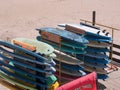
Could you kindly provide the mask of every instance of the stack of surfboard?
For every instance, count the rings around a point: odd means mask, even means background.
[[[26,89],[33,90],[48,90],[54,84],[58,85],[57,86],[57,88],[59,84],[58,84],[57,79],[53,74],[56,70],[54,67],[56,63],[54,62],[52,58],[56,56],[53,52],[54,50],[55,49],[51,46],[45,43],[35,40],[28,39],[24,38],[17,38],[12,40],[12,44],[4,41],[0,40],[0,65],[1,63],[0,70],[0,77],[4,79],[4,80],[13,84],[14,85],[16,85]]]
[[[101,79],[105,79],[109,76],[107,76],[107,71],[104,69],[106,68],[108,63],[110,63],[109,57],[106,54],[106,52],[110,52],[109,47],[110,49],[111,44],[110,46],[110,41],[111,43],[112,39],[109,33],[107,32],[105,31],[107,30],[100,30],[100,28],[89,25],[87,24],[82,23],[78,24],[60,24],[57,26],[64,27],[65,30],[73,32],[79,34],[77,35],[84,36],[88,41],[89,39],[89,44],[87,45],[88,47],[86,49],[87,53],[83,55],[76,54],[78,55],[75,56],[79,59],[84,61],[84,66],[86,71],[90,72],[95,71],[98,73],[98,78]]]
[[[83,71],[83,66],[81,66],[82,61],[79,60],[69,55],[66,54],[68,53],[72,55],[81,54],[85,54],[86,52],[85,50],[87,46],[88,42],[88,40],[87,40],[83,37],[71,32],[64,30],[56,28],[47,27],[45,28],[40,28],[36,29],[38,30],[40,34],[41,35],[37,37],[38,40],[43,41],[53,46],[56,50],[55,51],[55,55],[56,53],[57,57],[53,59],[55,60],[57,64],[56,67],[57,73],[54,74],[59,77],[60,76],[59,73],[61,73],[61,77],[68,80],[74,80],[74,79],[85,75],[87,74]]]

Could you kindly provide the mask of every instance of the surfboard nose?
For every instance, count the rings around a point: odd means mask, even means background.
[[[52,59],[45,62],[49,63],[51,66],[55,66],[56,64],[54,60]]]
[[[56,56],[56,54],[55,53],[51,53],[49,56],[52,58],[55,58]]]

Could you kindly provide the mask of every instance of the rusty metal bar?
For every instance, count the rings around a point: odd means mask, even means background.
[[[116,48],[120,49],[120,45],[114,44],[113,43],[113,47]]]
[[[109,56],[112,61],[113,53],[113,46],[114,34],[114,29],[112,29],[112,39],[113,37],[112,43],[110,49],[111,51],[109,55]]]
[[[108,28],[113,29],[117,31],[120,31],[120,29],[115,28],[108,26],[96,23],[95,24],[97,25]],[[91,23],[92,25],[92,22],[87,20],[81,19],[80,20],[80,21],[84,21],[86,23]]]
[[[92,25],[95,26],[96,20],[96,13],[97,12],[93,11],[92,18]]]

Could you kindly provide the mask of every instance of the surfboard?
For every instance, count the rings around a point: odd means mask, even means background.
[[[73,30],[76,29],[76,28],[80,30],[78,31],[82,30],[80,31],[85,31],[85,35],[88,37],[90,37],[94,38],[95,37],[101,39],[105,39],[112,40],[111,35],[107,32],[106,34],[104,31],[94,28],[88,26],[84,24],[80,23],[81,24],[60,24],[57,26],[61,26],[66,28],[64,29],[71,31],[69,30],[76,32],[76,31]],[[81,34],[83,33],[78,33]],[[72,30],[71,30],[71,29],[72,29]]]
[[[37,75],[37,74],[32,74],[27,71],[26,73],[24,70],[21,70],[19,68],[15,67],[15,65],[10,63],[8,65],[6,64],[4,62],[0,64],[2,64],[2,67],[5,66],[4,68],[7,67],[9,70],[10,71],[20,76],[22,76],[23,77],[31,80],[36,80],[36,79],[39,80],[44,83],[46,82],[48,86],[52,85],[54,82],[57,81],[57,78],[53,75],[48,76],[46,78],[45,77],[42,77],[40,75]],[[1,61],[0,61],[1,62]]]
[[[97,78],[99,79],[103,79],[104,80],[110,77],[106,74],[97,74]]]
[[[56,82],[57,80],[56,76],[54,75],[52,75],[48,77],[47,78],[46,82],[48,86],[50,86]]]
[[[22,82],[21,84],[21,82],[16,80],[16,79],[11,78],[2,72],[0,70],[0,77],[1,77],[6,81],[13,84],[14,85],[16,85],[26,89],[33,90],[38,90],[33,87],[26,85],[27,84]]]
[[[27,44],[31,45],[35,47],[35,51],[33,52],[42,54],[46,55],[50,55],[50,57],[52,53],[53,55],[54,49],[54,48],[46,43],[32,39],[22,38],[15,38],[14,40],[13,38],[11,42],[14,44],[20,44],[21,46],[26,43]]]
[[[51,85],[55,83],[54,82],[58,79],[53,75],[48,76],[50,77],[44,78],[43,76],[43,78],[38,75],[39,76],[35,75],[33,76],[35,77],[30,77],[31,73],[27,72],[28,73],[22,73],[25,71],[21,70],[21,72],[18,68],[14,67],[13,68],[9,67],[3,67],[6,65],[2,66],[1,65],[0,69],[9,76],[11,76],[16,79],[16,81],[19,79],[26,82],[26,80],[31,82],[29,83],[36,83],[36,82],[38,83],[34,85],[39,85],[39,86],[43,84],[44,85],[46,85],[46,87]],[[39,82],[35,81],[38,80],[39,80]]]
[[[88,41],[96,41],[102,43],[100,42],[108,43],[112,43],[112,40],[103,39],[99,39],[90,37],[84,36]]]
[[[104,80],[108,78],[109,77],[108,74],[98,74],[97,72],[97,79],[101,79]],[[92,73],[87,71],[86,71],[87,74]]]
[[[110,49],[106,48],[102,48],[90,47],[88,46],[85,50],[88,52],[98,52],[96,53],[101,52],[110,52]]]
[[[55,72],[50,70],[45,70],[38,68],[32,67],[29,65],[19,62],[18,62],[13,59],[7,57],[1,54],[0,53],[0,57],[4,59],[2,60],[5,60],[13,62],[13,63],[22,67],[27,68],[31,70],[36,71],[42,73],[48,74],[52,74],[52,72]]]
[[[72,70],[62,67],[61,68],[61,73],[68,74],[69,75],[78,77],[86,75],[86,73],[84,71],[80,70]],[[57,66],[55,66],[56,70],[59,71],[59,67]]]
[[[101,53],[96,53],[88,52],[85,54],[83,55],[86,56],[99,59],[106,59],[110,58],[106,55]]]
[[[87,52],[84,50],[84,48],[80,49],[76,48],[71,47],[73,48],[62,45],[61,46],[59,45],[46,40],[42,40],[44,39],[41,40],[49,44],[55,48],[55,49],[60,50],[64,52],[66,52],[76,54],[83,54]]]
[[[54,59],[57,61],[60,61],[67,64],[74,65],[78,65],[83,64],[83,62],[76,58],[66,54],[57,50],[55,50],[55,54],[58,56]]]
[[[111,44],[103,42],[99,42],[91,40],[88,41],[90,42],[86,45],[90,47],[100,48],[104,48],[111,47]]]
[[[20,56],[16,58],[20,58],[27,61],[34,62],[38,61],[40,65],[41,64],[41,65],[47,65],[47,66],[51,66],[52,63],[54,65],[54,61],[50,61],[49,60],[41,55],[33,52],[35,52],[30,51],[23,48],[9,43],[4,41],[0,41],[0,45],[1,47],[0,47],[0,50],[2,50],[2,52],[4,52],[11,56],[11,55],[14,55],[16,57],[16,55],[12,53],[12,52],[14,52],[14,50],[16,50],[21,52],[23,52],[29,55],[30,57],[35,57],[37,60],[35,61],[35,60],[30,60],[29,56],[27,59],[23,57],[22,58]],[[10,53],[11,52],[11,53]],[[11,53],[12,53],[12,54]],[[50,64],[49,64],[50,63]]]
[[[61,73],[61,78],[63,79],[70,80],[68,81],[74,80],[80,77],[75,77],[74,75],[74,77],[70,75]],[[56,77],[60,78],[59,72],[56,72],[54,73]]]
[[[45,63],[44,64],[38,61],[34,60],[22,56],[20,56],[13,53],[12,52],[10,52],[2,48],[0,48],[1,51],[4,52],[5,52],[0,54],[1,57],[6,60],[9,60],[9,61],[15,62],[15,63],[19,63],[21,65],[23,64],[23,62],[21,62],[21,61],[28,61],[29,62],[35,63],[38,64],[42,66],[42,65],[45,66],[44,69],[50,68],[52,66],[51,64]],[[8,54],[9,56],[18,58],[18,59],[21,59],[21,61],[17,61],[17,60],[16,61],[15,60],[9,57],[8,57],[6,55],[4,55],[5,53]],[[24,63],[26,63],[24,62]],[[28,64],[28,63],[27,63]],[[29,67],[30,67],[30,66]]]
[[[23,48],[16,45],[14,45],[4,41],[0,41],[0,46],[2,46],[3,48],[3,46],[12,50],[18,49],[16,50],[21,51],[32,56],[38,58],[36,59],[42,63],[46,62],[44,61],[48,61],[48,60],[40,55],[37,54],[33,52]]]
[[[80,44],[87,44],[88,42],[89,41],[85,39],[85,38],[78,35],[74,33],[64,30],[63,30],[56,28],[48,27],[44,27],[46,28],[39,28],[35,29],[38,30],[40,34],[43,32],[47,32],[57,35],[61,37],[61,39],[69,39],[67,40],[71,41],[71,44],[73,40],[74,41]]]
[[[72,42],[67,39],[62,39],[61,41],[61,45],[74,48],[83,49],[87,47],[87,45],[85,44],[80,44],[76,42],[72,41],[74,42],[70,43]],[[38,41],[42,41],[43,40],[48,41],[50,40],[46,40],[42,38],[40,37],[42,36],[38,36],[36,37]]]
[[[80,56],[78,58],[78,55],[75,57],[85,62],[95,63],[100,64],[107,64],[111,62],[111,60],[107,59],[102,59],[92,58],[85,56],[86,57]]]
[[[66,39],[64,40],[62,40],[61,44],[65,46],[67,46],[80,49],[81,48],[86,48],[88,46],[85,44],[79,44],[73,41],[72,43],[68,40]]]
[[[41,79],[43,81],[47,80],[46,79],[46,78],[39,76],[38,76],[27,71],[20,70],[20,69],[5,63],[5,62],[0,60],[0,65],[1,63],[3,68],[3,66],[8,68],[14,72],[20,73],[24,75],[30,75],[28,76],[32,78]]]
[[[100,68],[106,68],[109,67],[105,64],[96,63],[90,62],[84,62],[84,65],[91,67]]]
[[[35,82],[28,79],[24,78],[12,73],[13,72],[10,72],[4,68],[2,67],[0,67],[0,70],[6,74],[15,78],[19,80],[21,80],[28,83],[35,85],[41,86],[42,87],[46,87],[44,88],[49,87],[47,85],[38,83],[39,82]]]
[[[96,73],[101,74],[107,74],[108,72],[103,68],[97,68],[91,67],[84,65],[84,70],[91,72],[95,71]]]
[[[60,61],[58,61],[54,59],[57,64],[57,65],[61,64],[62,67],[73,70],[83,70],[85,68],[83,66],[77,65],[72,65],[61,62],[60,64]]]

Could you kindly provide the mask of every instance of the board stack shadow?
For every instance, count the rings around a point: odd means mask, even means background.
[[[57,87],[58,85],[57,78],[55,77],[53,73],[57,71],[56,70],[55,67],[54,69],[55,63],[52,58],[55,57],[55,54],[53,53],[54,49],[53,47],[45,43],[37,41],[38,40],[34,40],[23,38],[17,38],[12,40],[12,44],[1,40],[0,43],[0,65],[1,63],[0,70],[0,77],[1,77],[6,81],[10,82],[14,85],[16,85],[26,89],[33,90],[48,90],[51,86],[52,85],[57,83]]]
[[[87,49],[86,47],[85,51],[88,52],[83,55],[78,54],[75,56],[79,59],[84,61],[84,66],[86,71],[89,72],[96,71],[98,74],[98,79],[104,79],[108,78],[107,71],[104,69],[107,68],[107,64],[111,63],[110,62],[109,58],[106,53],[109,53],[110,51],[111,44],[110,44],[112,40],[111,35],[105,30],[101,30],[100,28],[86,24],[82,23],[79,24],[59,24],[58,26],[65,28],[63,29],[65,30],[76,33],[77,34],[81,36],[83,36],[90,42],[87,45]]]
[[[54,59],[57,65],[56,64],[56,68],[57,72],[55,74],[58,78],[62,77],[62,79],[70,80],[74,80],[76,78],[86,75],[86,73],[82,70],[84,69],[82,65],[81,67],[81,63],[83,64],[81,60],[79,60],[72,56],[66,54],[69,53],[75,56],[77,54],[85,54],[86,52],[85,50],[87,46],[88,42],[88,40],[87,40],[83,37],[71,32],[57,28],[47,27],[43,28],[39,28],[37,29],[39,32],[40,36],[37,36],[37,40],[46,42],[47,43],[53,46],[56,50],[55,49],[55,54],[58,56],[55,58]]]

